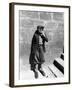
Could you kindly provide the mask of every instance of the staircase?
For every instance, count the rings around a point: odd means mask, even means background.
[[[53,73],[55,77],[63,77],[64,75],[64,53],[62,53],[59,58],[55,58],[53,64],[49,66],[48,67],[52,73]]]

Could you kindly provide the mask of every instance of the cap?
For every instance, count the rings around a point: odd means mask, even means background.
[[[44,26],[38,25],[37,27],[37,31],[40,27],[40,29],[44,29]]]

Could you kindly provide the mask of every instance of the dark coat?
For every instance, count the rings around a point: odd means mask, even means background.
[[[29,59],[29,63],[32,64],[41,64],[45,62],[44,56],[45,48],[45,41],[48,42],[48,38],[47,37],[42,35],[37,31],[34,33],[34,35],[32,39],[31,47],[31,51]],[[39,45],[39,36],[41,36],[43,44],[41,45]]]

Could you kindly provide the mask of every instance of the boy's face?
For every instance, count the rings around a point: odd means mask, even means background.
[[[44,31],[42,30],[44,29],[40,28],[37,30],[41,33]]]

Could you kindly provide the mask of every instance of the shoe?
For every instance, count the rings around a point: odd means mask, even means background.
[[[35,70],[33,70],[34,74],[34,76],[37,80],[38,76],[38,72]]]
[[[46,76],[45,72],[41,69],[38,69],[40,73],[44,76]]]

